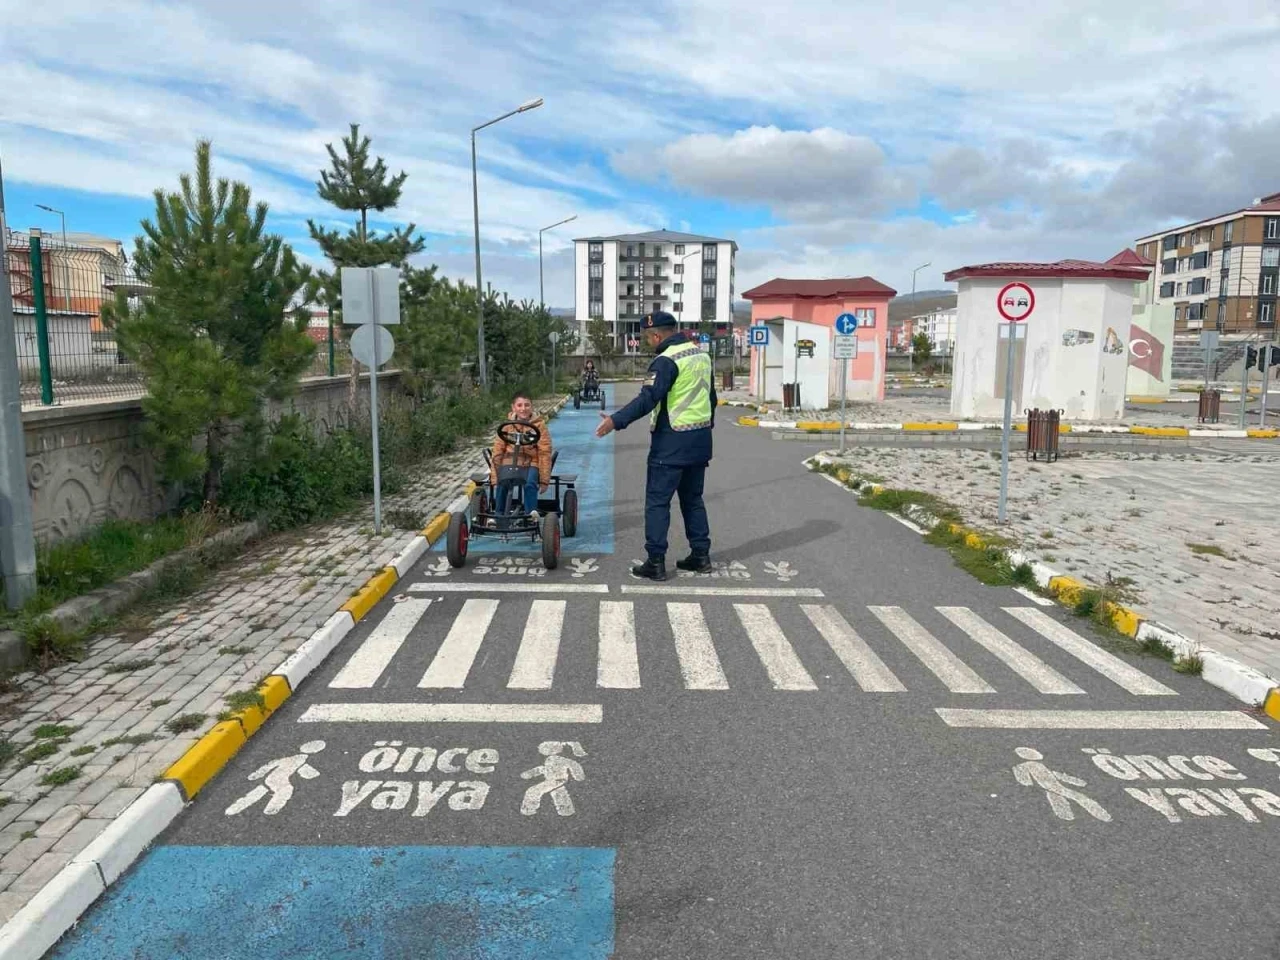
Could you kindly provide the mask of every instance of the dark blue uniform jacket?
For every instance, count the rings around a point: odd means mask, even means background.
[[[678,432],[671,429],[665,401],[678,375],[677,363],[662,354],[670,348],[696,341],[694,337],[678,332],[668,337],[658,345],[657,354],[649,366],[646,381],[639,395],[611,416],[616,429],[622,430],[636,420],[647,417],[655,407],[659,407],[657,426],[651,436],[649,462],[671,467],[702,466],[712,459],[712,436],[717,400],[713,377],[710,394],[712,426],[705,428]]]

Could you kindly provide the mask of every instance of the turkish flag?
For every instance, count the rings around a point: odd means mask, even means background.
[[[1163,358],[1165,346],[1161,341],[1137,325],[1131,323],[1131,337],[1129,345],[1130,365],[1145,372],[1157,380],[1163,383]]]

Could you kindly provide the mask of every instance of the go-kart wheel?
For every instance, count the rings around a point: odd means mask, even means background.
[[[563,536],[573,538],[576,534],[576,530],[578,510],[578,497],[575,489],[567,489],[563,495],[562,514]]]
[[[573,401],[573,405],[575,410],[581,409],[581,398],[579,395],[575,394]]]
[[[542,560],[545,568],[551,570],[557,568],[560,551],[560,527],[559,516],[554,513],[549,513],[542,519],[540,532],[542,549]]]
[[[447,532],[446,549],[447,558],[451,567],[460,568],[464,566],[467,558],[469,535],[469,527],[466,513],[460,511],[451,514]]]
[[[603,412],[606,408],[606,400],[604,395],[602,391],[600,398],[600,408]]]

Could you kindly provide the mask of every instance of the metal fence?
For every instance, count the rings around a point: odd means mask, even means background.
[[[108,239],[63,242],[60,237],[33,231],[29,233],[10,232],[3,245],[12,296],[22,405],[35,406],[94,400],[139,398],[146,392],[141,370],[120,351],[114,334],[103,321],[103,307],[122,293],[131,299],[148,295],[147,285],[139,281],[120,242]],[[330,336],[327,318],[313,313],[308,331],[318,347],[304,377],[347,374],[353,361],[341,327]]]

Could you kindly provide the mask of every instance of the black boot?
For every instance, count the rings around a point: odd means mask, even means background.
[[[679,570],[697,573],[712,573],[713,567],[708,555],[691,552],[689,556],[684,559],[677,561],[676,566]]]
[[[633,577],[661,582],[667,579],[664,557],[650,557],[642,564],[633,566],[630,572]]]

